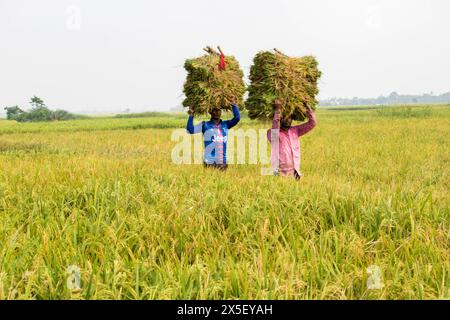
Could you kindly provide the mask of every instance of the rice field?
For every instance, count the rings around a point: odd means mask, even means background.
[[[175,165],[171,159],[173,129],[185,127],[186,116],[135,118],[104,118],[48,123],[17,123],[0,119],[0,299],[449,299],[450,293],[450,173],[450,106],[420,106],[346,110],[319,109],[318,126],[302,139],[302,171],[304,176],[300,182],[260,174],[261,165],[231,165],[227,172],[217,172],[198,165]],[[79,269],[79,286],[75,289],[68,285],[70,265]],[[236,128],[267,128],[267,124],[244,119]]]

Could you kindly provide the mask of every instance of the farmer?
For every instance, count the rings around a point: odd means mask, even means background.
[[[300,179],[302,175],[300,171],[300,144],[299,137],[311,131],[316,125],[316,118],[315,114],[311,108],[307,105],[307,112],[308,122],[302,124],[297,126],[291,126],[292,122],[292,117],[287,117],[281,118],[281,103],[279,100],[275,100],[274,105],[274,115],[272,129],[269,129],[267,133],[268,138],[272,146],[272,166],[275,175],[288,176],[295,177],[296,180]],[[276,145],[276,139],[280,142]],[[278,148],[278,153],[276,152]]]
[[[235,126],[240,120],[240,115],[237,104],[233,102],[232,107],[234,117],[230,120],[222,121],[221,116],[221,111],[219,108],[215,108],[210,111],[211,119],[208,121],[203,121],[199,124],[195,126],[193,124],[194,112],[194,108],[191,106],[188,111],[189,116],[186,129],[191,134],[202,133],[204,138],[204,144],[205,148],[204,153],[204,163],[205,167],[212,167],[224,170],[227,168],[227,140],[228,130]]]

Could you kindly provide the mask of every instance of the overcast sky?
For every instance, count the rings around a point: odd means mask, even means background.
[[[149,110],[166,110],[181,104],[183,83],[186,75],[182,66],[186,58],[200,55],[205,45],[221,45],[225,52],[236,56],[247,74],[254,55],[259,51],[276,47],[290,55],[316,55],[323,74],[320,84],[320,98],[336,97],[374,97],[396,91],[401,94],[433,92],[442,93],[450,90],[450,0],[397,0],[393,1],[359,0],[272,1],[260,0],[167,0],[163,1],[123,0],[0,0],[0,107],[18,104],[27,108],[31,95],[38,95],[52,108],[63,108],[71,111],[98,112],[119,111],[129,108],[134,111]]]

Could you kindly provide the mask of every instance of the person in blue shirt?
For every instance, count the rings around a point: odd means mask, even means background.
[[[221,116],[221,111],[219,108],[215,108],[210,112],[211,118],[209,121],[202,121],[201,123],[194,126],[193,122],[194,114],[194,108],[191,106],[188,111],[189,116],[186,129],[189,134],[196,134],[202,132],[204,139],[204,165],[207,167],[212,167],[224,170],[227,168],[227,144],[228,130],[234,127],[240,120],[240,115],[238,107],[236,103],[232,103],[233,116],[232,120],[222,121]]]

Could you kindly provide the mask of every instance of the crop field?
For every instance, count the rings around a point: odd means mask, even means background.
[[[319,109],[317,127],[301,139],[303,178],[299,181],[278,177],[261,175],[261,165],[231,165],[226,172],[206,169],[201,165],[177,165],[172,162],[171,153],[176,142],[171,141],[172,130],[186,127],[187,114],[134,118],[104,118],[45,123],[22,123],[0,120],[0,299],[450,299],[450,106],[399,107]],[[80,272],[80,286],[75,290],[68,285],[69,266],[76,266]],[[244,119],[233,129],[268,128],[267,124]],[[378,287],[367,285],[375,275]]]

